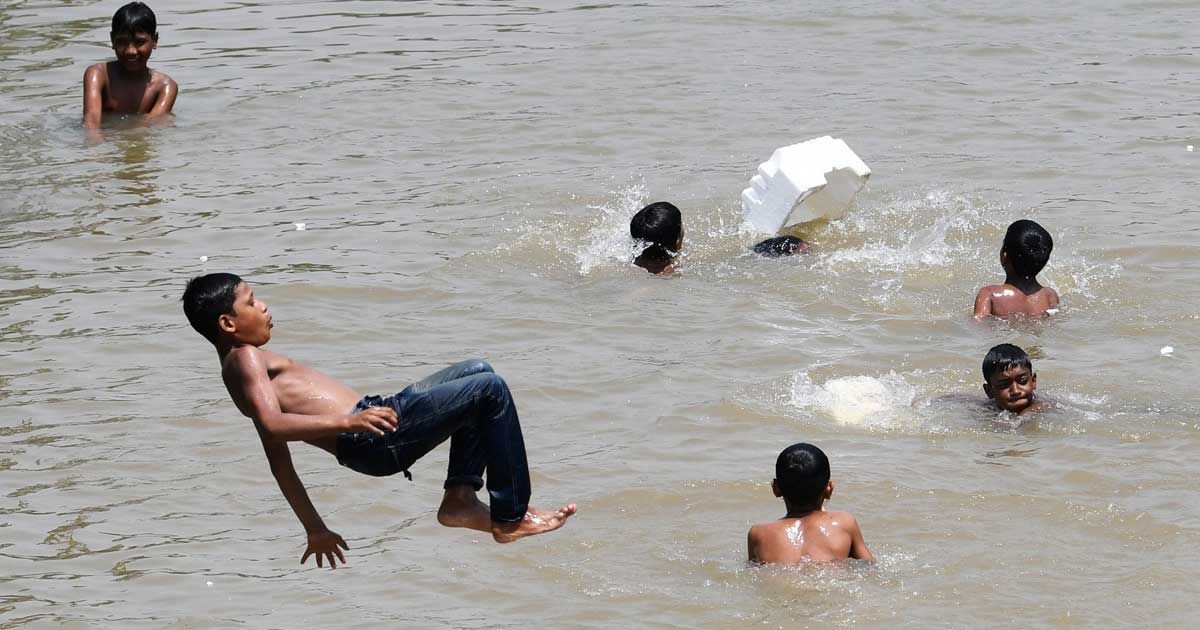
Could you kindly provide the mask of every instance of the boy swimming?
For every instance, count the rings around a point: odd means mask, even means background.
[[[1031,359],[1024,350],[1012,344],[1005,343],[992,347],[983,360],[982,370],[985,381],[983,387],[989,399],[993,400],[999,409],[1019,415],[1032,411],[1040,411],[1043,405],[1034,397],[1037,384],[1037,375],[1032,370]]]
[[[147,63],[158,42],[155,15],[149,7],[140,2],[131,2],[118,9],[112,19],[110,39],[117,60],[93,65],[84,72],[84,89],[83,126],[89,129],[99,128],[105,113],[145,115],[148,120],[161,119],[171,112],[178,93],[177,83],[164,73],[149,68]]]
[[[781,519],[752,526],[748,534],[748,554],[750,562],[796,564],[807,560],[824,561],[851,558],[873,561],[855,517],[847,512],[824,511],[823,503],[832,496],[834,487],[831,479],[828,457],[818,447],[805,443],[798,443],[784,449],[777,458],[775,478],[772,483],[773,495],[784,498],[787,514]]]
[[[648,243],[644,250],[634,259],[634,264],[654,274],[668,274],[674,271],[675,256],[682,248],[684,232],[682,224],[681,213],[677,207],[668,202],[655,202],[644,207],[631,218],[630,233],[633,238]]]
[[[974,317],[978,319],[991,315],[1003,317],[1016,314],[1038,317],[1053,313],[1059,304],[1059,297],[1054,289],[1042,286],[1035,277],[1046,265],[1053,247],[1053,241],[1049,233],[1037,223],[1029,220],[1018,220],[1010,225],[1004,238],[1000,258],[1006,277],[1003,284],[983,286],[977,293],[974,306]]]
[[[577,509],[573,503],[551,512],[529,507],[530,483],[522,435],[515,406],[506,383],[483,361],[464,361],[442,370],[390,397],[363,396],[339,381],[280,354],[261,349],[271,338],[272,318],[265,303],[257,299],[249,285],[233,274],[213,273],[189,280],[182,301],[189,324],[215,346],[222,366],[222,377],[235,406],[254,422],[272,472],[282,492],[307,533],[307,546],[300,563],[314,554],[320,567],[324,558],[335,569],[337,560],[344,563],[345,540],[324,525],[294,468],[287,442],[303,441],[331,453],[343,465],[366,475],[383,476],[401,472],[411,478],[407,468],[439,444],[450,438],[449,468],[437,517],[440,524],[486,532],[502,543],[558,529]],[[482,488],[485,469],[491,508],[478,500],[475,493]]]
[[[682,249],[684,233],[680,209],[668,202],[655,202],[644,207],[633,216],[630,225],[630,233],[633,238],[648,244],[634,260],[634,264],[654,274],[669,274],[675,270],[675,255]],[[772,258],[809,252],[809,244],[795,236],[779,236],[762,241],[752,248],[756,254]]]

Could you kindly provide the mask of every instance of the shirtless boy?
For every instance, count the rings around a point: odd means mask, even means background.
[[[1025,351],[1016,345],[1006,343],[997,345],[990,349],[983,361],[982,368],[985,381],[983,387],[989,399],[993,400],[999,409],[1019,415],[1042,409],[1042,403],[1036,399],[1037,375],[1032,370],[1031,359]]]
[[[149,7],[140,2],[132,2],[119,8],[113,16],[110,39],[117,60],[93,65],[86,70],[84,77],[84,94],[83,127],[90,129],[100,128],[103,114],[144,114],[147,120],[162,119],[171,112],[178,93],[177,83],[164,73],[149,68],[147,63],[158,42],[155,15]]]
[[[304,441],[335,456],[341,464],[363,474],[381,476],[404,472],[417,460],[449,437],[450,441],[448,476],[437,518],[445,526],[467,528],[490,533],[496,541],[504,543],[558,529],[577,509],[573,503],[551,512],[529,507],[530,483],[522,435],[515,406],[506,383],[484,361],[465,361],[440,371],[390,397],[363,396],[341,382],[287,357],[261,348],[271,339],[272,318],[264,302],[256,298],[250,286],[234,274],[214,273],[190,280],[183,296],[184,311],[192,327],[215,345],[221,364],[223,380],[236,407],[254,422],[275,480],[307,533],[307,546],[300,563],[312,555],[336,568],[335,560],[346,563],[341,549],[349,549],[342,537],[327,528],[311,502],[293,466],[287,442]],[[490,508],[478,500],[475,493],[482,488],[486,468]]]
[[[822,504],[834,494],[827,456],[818,448],[806,442],[790,446],[780,453],[776,465],[776,476],[772,483],[773,495],[783,498],[787,512],[784,518],[752,526],[748,534],[748,553],[750,561],[764,563],[797,564],[807,560],[824,561],[851,558],[873,561],[873,556],[867,548],[857,521],[849,512],[825,512]]]
[[[1003,317],[1016,314],[1037,317],[1048,315],[1059,306],[1059,297],[1054,289],[1042,286],[1035,278],[1048,261],[1053,245],[1052,237],[1041,225],[1029,220],[1018,220],[1009,226],[1001,249],[1000,262],[1007,275],[1003,284],[983,286],[977,293],[974,308],[974,316],[977,320],[990,315]]]

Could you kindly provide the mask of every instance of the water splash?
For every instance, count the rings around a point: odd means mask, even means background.
[[[790,405],[797,407],[814,410],[826,415],[839,424],[880,428],[893,428],[915,424],[918,420],[913,405],[917,395],[917,389],[894,371],[878,378],[863,375],[833,378],[820,385],[814,383],[807,373],[799,372],[794,375]]]

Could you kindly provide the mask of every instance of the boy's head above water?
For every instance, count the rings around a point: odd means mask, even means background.
[[[273,323],[266,304],[255,297],[252,289],[238,276],[228,273],[213,273],[194,278],[188,282],[182,299],[185,315],[193,328],[220,349],[243,344],[262,346],[270,340]]]
[[[983,361],[982,368],[985,381],[983,386],[986,394],[1002,410],[1018,414],[1034,409],[1036,404],[1035,393],[1037,382],[1036,373],[1033,372],[1030,358],[1026,352],[1017,346],[1005,343],[997,345],[990,349]]]
[[[830,480],[830,467],[828,457],[817,447],[807,443],[798,443],[784,449],[777,458],[775,479],[772,486],[775,496],[784,498],[789,513],[796,511],[812,511],[819,510],[826,499],[832,495],[833,486]]]
[[[1007,272],[1023,278],[1034,278],[1046,266],[1053,247],[1053,240],[1048,231],[1034,221],[1021,219],[1012,223],[1007,230],[1001,252],[1001,260]]]
[[[158,40],[158,36],[155,13],[142,2],[131,2],[118,9],[112,19],[110,38],[114,51],[124,69],[132,71],[143,70]]]
[[[655,202],[644,207],[633,216],[630,223],[630,233],[633,238],[649,244],[635,260],[635,264],[657,274],[671,271],[674,256],[682,247],[684,233],[680,209],[668,202]]]

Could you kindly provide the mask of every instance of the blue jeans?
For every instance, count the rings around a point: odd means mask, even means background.
[[[519,522],[526,513],[531,492],[527,461],[517,412],[509,388],[488,363],[480,360],[462,361],[439,371],[390,397],[367,396],[357,404],[352,413],[374,406],[392,407],[398,414],[398,429],[380,436],[369,432],[343,433],[338,436],[338,462],[360,473],[376,476],[391,475],[402,471],[408,476],[408,467],[449,437],[450,449],[446,488],[456,485],[471,485],[476,491],[484,486],[483,477],[486,468],[491,520],[502,522]]]

